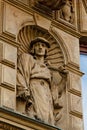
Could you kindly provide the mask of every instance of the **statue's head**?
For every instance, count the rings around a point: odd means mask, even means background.
[[[46,39],[41,37],[38,37],[34,39],[30,42],[30,51],[32,55],[36,55],[36,54],[40,55],[44,55],[45,58],[47,55],[47,51],[49,47],[50,49],[50,44],[49,43]]]

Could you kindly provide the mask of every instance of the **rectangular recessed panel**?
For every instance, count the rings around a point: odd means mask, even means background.
[[[15,89],[16,83],[16,70],[12,68],[8,67],[4,65],[0,65],[0,75],[1,73],[0,80],[1,84],[6,85],[13,88],[14,87]]]
[[[16,101],[16,96],[15,91],[12,91],[5,88],[1,88],[1,100],[0,98],[1,102],[1,106],[12,109],[15,109]]]

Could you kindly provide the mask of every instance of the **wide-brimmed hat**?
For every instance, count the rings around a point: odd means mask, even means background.
[[[49,43],[45,38],[41,37],[38,37],[34,39],[30,42],[30,49],[32,49],[33,45],[38,42],[45,43],[45,45],[49,48],[50,48],[50,44]]]

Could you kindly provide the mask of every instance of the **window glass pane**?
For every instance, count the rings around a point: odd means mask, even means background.
[[[81,70],[84,74],[82,78],[82,92],[83,106],[83,110],[84,124],[84,128],[85,126],[84,130],[87,130],[87,55],[85,55],[81,54],[80,57],[80,66]]]

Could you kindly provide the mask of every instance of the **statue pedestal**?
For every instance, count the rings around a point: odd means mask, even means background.
[[[17,130],[37,130],[35,129],[40,130],[62,130],[54,126],[52,126],[48,124],[46,124],[40,121],[32,119],[26,116],[15,111],[11,111],[7,109],[0,107],[0,127],[2,130],[7,129],[12,130],[10,129],[14,130],[12,129]]]

